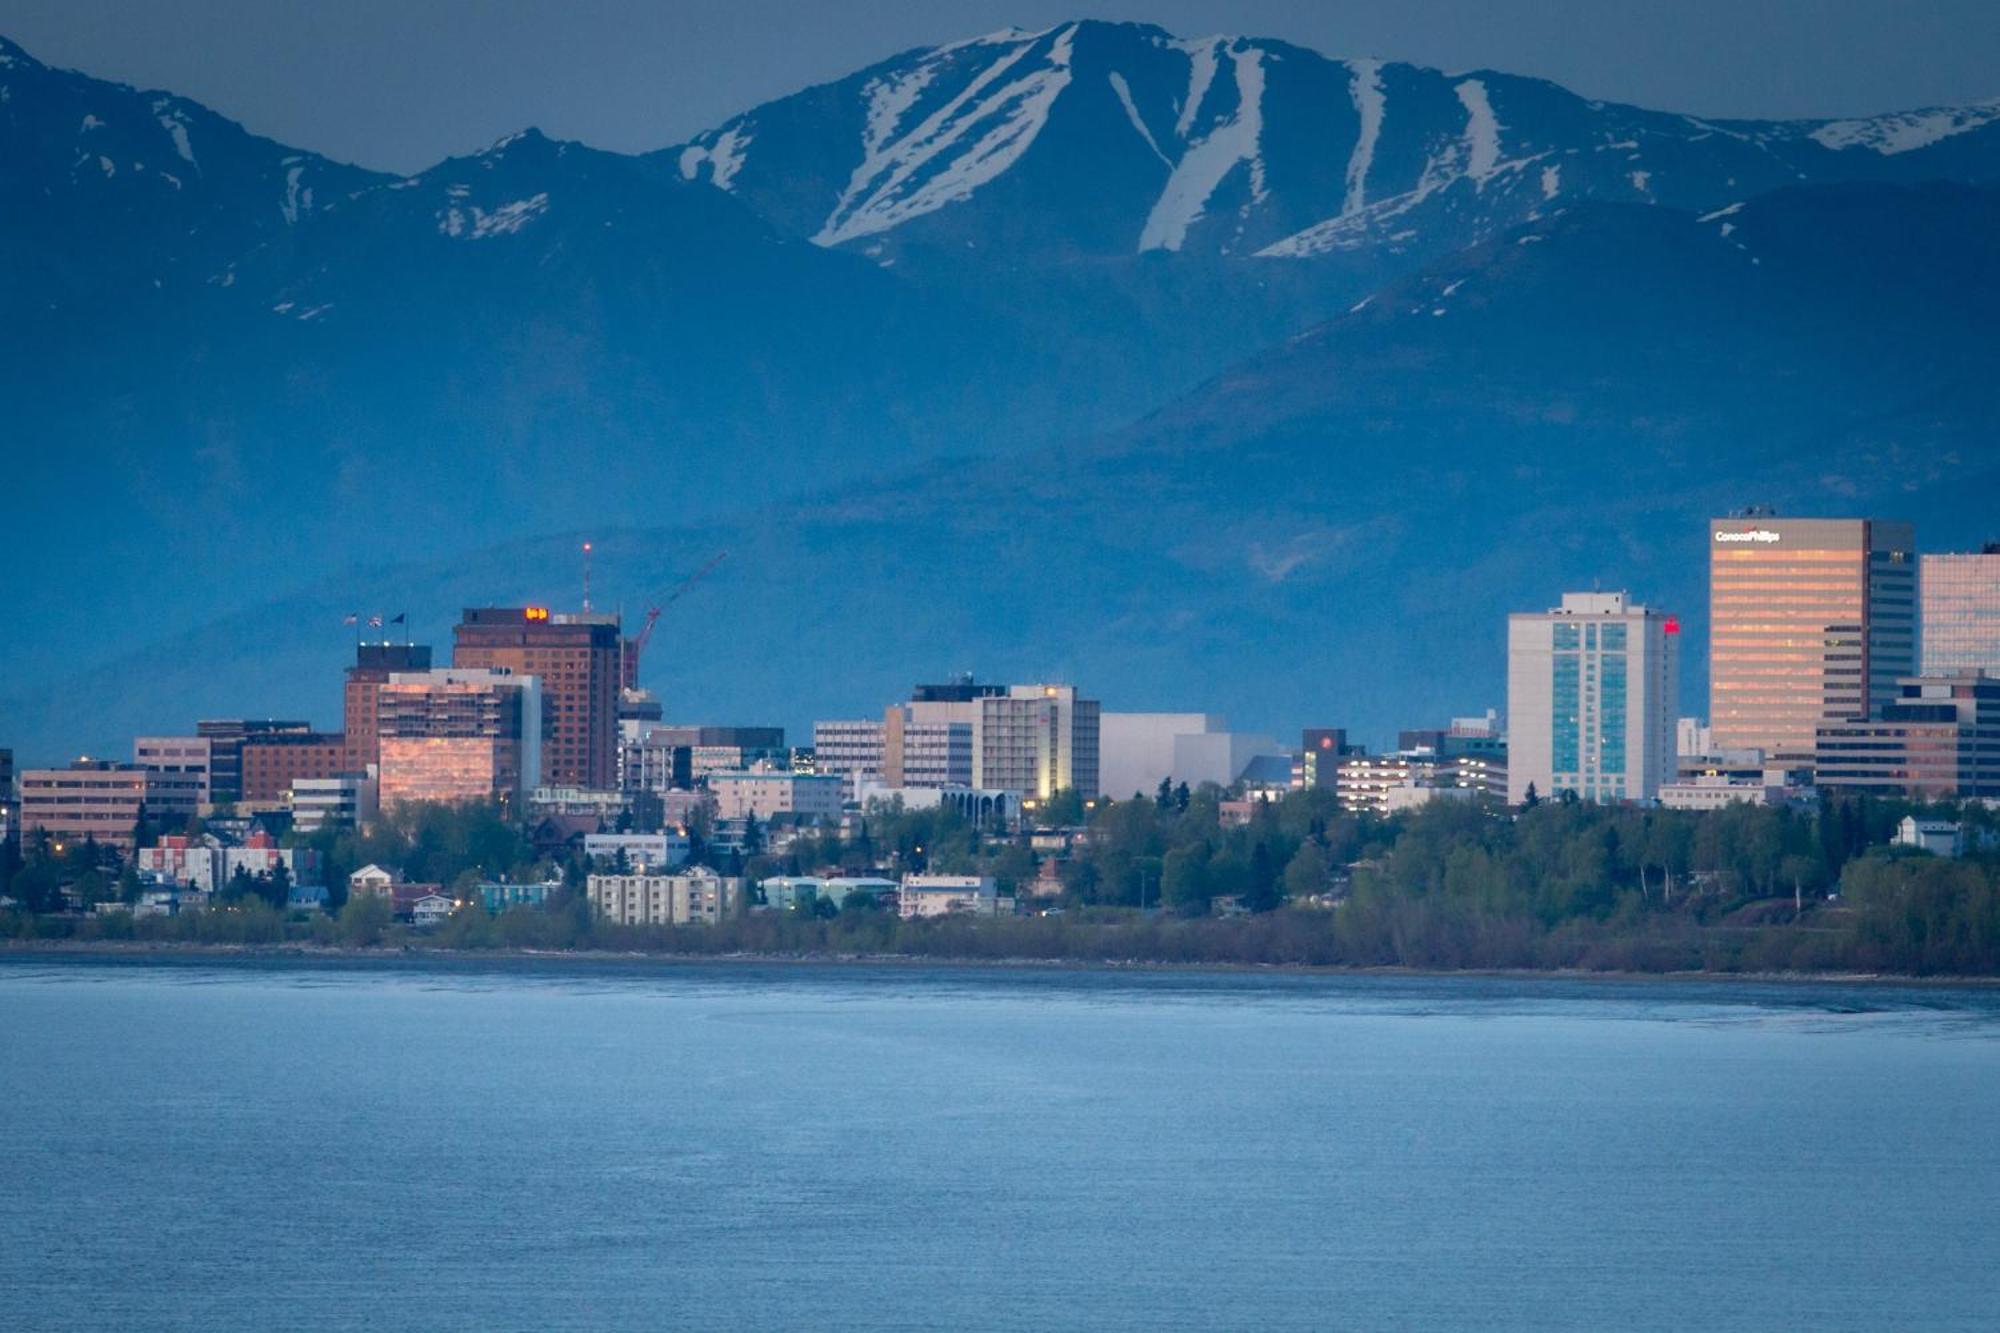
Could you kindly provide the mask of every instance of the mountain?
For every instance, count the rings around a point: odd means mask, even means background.
[[[1117,708],[1209,708],[1259,730],[1347,724],[1367,738],[1502,702],[1505,611],[1551,605],[1565,589],[1618,586],[1684,617],[1686,703],[1701,706],[1707,517],[1754,502],[1796,511],[1912,517],[1927,550],[1987,536],[2000,483],[2000,394],[1987,371],[1996,348],[1988,313],[2000,295],[2000,188],[1867,185],[1786,189],[1715,216],[1624,203],[1570,206],[1437,263],[1125,430],[1032,457],[931,464],[727,520],[596,533],[599,603],[634,606],[721,547],[731,560],[663,624],[645,673],[677,716],[779,721],[798,730],[817,717],[872,711],[928,673],[974,668],[1000,678],[1066,674]],[[544,596],[574,580],[574,539],[563,535],[389,568],[245,612],[11,705],[18,717],[97,718],[106,738],[231,707],[330,716],[344,648],[337,615],[354,603],[411,608],[419,636],[442,643],[459,605]],[[219,663],[200,646],[256,636],[259,651]]]
[[[868,254],[885,264],[1040,265],[1150,254],[1303,258],[1365,254],[1437,255],[1579,200],[1643,203],[1705,211],[1782,186],[1806,182],[2000,179],[2000,103],[1845,121],[1763,122],[1706,119],[1584,99],[1550,82],[1484,70],[1459,75],[1383,60],[1337,60],[1279,41],[1223,36],[1183,39],[1151,25],[1073,22],[1038,32],[1013,30],[903,54],[840,80],[758,107],[666,153],[684,175],[742,198],[789,233]]]
[[[1181,39],[1145,25],[1077,23],[923,49],[752,110],[687,144],[632,157],[525,133],[405,178],[376,174],[262,140],[193,103],[52,69],[0,44],[0,239],[9,243],[0,314],[21,331],[0,361],[10,486],[0,489],[18,634],[8,645],[0,735],[41,736],[79,716],[184,725],[160,706],[169,683],[207,710],[252,707],[250,684],[326,619],[376,595],[442,616],[470,585],[561,600],[586,531],[633,606],[721,542],[738,585],[717,707],[747,707],[781,662],[770,626],[810,629],[845,645],[795,707],[949,648],[959,662],[1017,662],[1021,636],[1078,643],[1071,661],[1142,691],[1207,669],[1175,635],[1241,632],[1232,651],[1263,663],[1353,607],[1314,571],[1353,548],[1400,552],[1399,577],[1448,593],[1480,527],[1453,506],[1510,505],[1552,521],[1554,496],[1601,495],[1604,510],[1687,487],[1660,460],[1801,506],[1915,495],[1940,515],[1963,497],[1925,473],[1937,458],[1982,459],[1984,322],[1985,189],[2000,172],[2000,105],[1947,108],[1850,121],[1720,122],[1585,100],[1538,79],[1340,59],[1257,38]],[[1315,670],[1373,670],[1338,637],[1314,649]],[[1863,453],[1863,421],[1894,429],[1897,452]],[[888,624],[905,593],[926,609],[919,627]],[[1200,595],[1144,592],[1163,570]],[[74,708],[82,682],[123,702]]]

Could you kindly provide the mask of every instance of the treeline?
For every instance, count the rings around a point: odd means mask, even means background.
[[[1447,801],[1389,820],[1343,814],[1325,792],[1299,792],[1225,822],[1219,791],[1177,791],[1075,811],[1082,829],[1049,844],[1055,896],[1033,900],[1042,915],[983,920],[906,921],[859,896],[837,911],[755,912],[714,927],[630,928],[592,920],[584,895],[582,859],[538,863],[523,833],[480,807],[401,812],[368,834],[321,835],[331,885],[370,860],[446,886],[475,877],[543,878],[556,870],[565,885],[542,909],[517,907],[495,917],[469,904],[435,931],[417,932],[388,920],[386,903],[365,897],[315,921],[290,920],[254,893],[182,917],[51,917],[19,909],[0,915],[0,934],[168,941],[506,949],[611,949],[683,954],[808,954],[1425,967],[2000,974],[2000,814],[1977,804],[1923,808],[1894,800],[1830,799],[1809,810],[1738,805],[1705,814],[1548,801],[1517,813]],[[780,873],[929,871],[991,874],[1013,893],[1049,887],[1034,852],[1013,838],[996,838],[947,811],[875,810],[846,840],[831,832],[800,838],[784,854],[722,860],[718,868],[758,878]],[[1886,846],[1907,813],[1961,820],[1973,851],[1957,862]]]

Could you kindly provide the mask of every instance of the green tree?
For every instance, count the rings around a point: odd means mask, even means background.
[[[1295,901],[1304,901],[1327,890],[1329,871],[1326,856],[1316,843],[1308,841],[1302,844],[1284,869],[1283,884],[1285,894]]]

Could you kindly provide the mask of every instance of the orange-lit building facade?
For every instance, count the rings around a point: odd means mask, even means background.
[[[453,666],[459,668],[503,668],[518,676],[533,676],[541,682],[542,783],[603,791],[616,786],[618,775],[617,711],[621,676],[622,637],[617,616],[555,613],[540,607],[467,608],[454,631]]]
[[[428,645],[385,643],[357,643],[355,664],[346,670],[343,696],[344,734],[346,738],[348,771],[359,772],[379,762],[377,696],[392,674],[428,671],[432,665],[432,650]]]
[[[527,795],[541,780],[542,699],[536,679],[490,668],[393,674],[378,691],[379,802],[384,810],[405,802],[459,802],[497,800],[520,811]]]
[[[1812,763],[1819,724],[1830,719],[1862,719],[1896,699],[1899,679],[1916,672],[1917,565],[1911,524],[1864,519],[1807,519],[1756,516],[1712,520],[1710,527],[1710,703],[1713,743],[1719,749],[1761,748],[1769,759]]]

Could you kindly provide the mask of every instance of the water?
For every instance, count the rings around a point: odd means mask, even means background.
[[[720,966],[351,967],[13,960],[0,965],[0,1327],[12,1329],[1523,1329],[1991,1329],[1999,1317],[2000,993],[1921,989]]]

